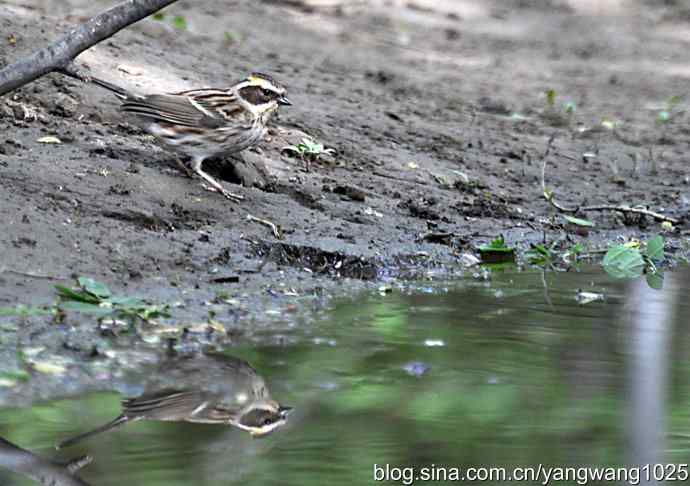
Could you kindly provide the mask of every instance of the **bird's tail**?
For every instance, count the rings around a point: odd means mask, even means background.
[[[98,434],[115,428],[127,423],[130,419],[126,415],[121,415],[113,420],[101,426],[94,429],[62,441],[55,446],[58,450],[71,446],[85,439]]]
[[[103,80],[93,77],[89,77],[89,80],[93,83],[112,92],[119,98],[124,100],[133,96],[126,90],[125,89]]]

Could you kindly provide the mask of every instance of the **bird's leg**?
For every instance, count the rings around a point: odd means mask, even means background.
[[[175,160],[178,165],[184,172],[189,178],[194,178],[194,174],[195,174],[188,166],[188,165],[183,162],[179,157],[175,157]]]
[[[202,167],[203,158],[194,158],[192,166],[193,171],[200,176],[212,186],[210,189],[216,191],[220,193],[225,197],[232,200],[239,201],[243,200],[245,197],[238,195],[234,194],[228,191],[217,181],[211,176],[202,170],[201,165]]]

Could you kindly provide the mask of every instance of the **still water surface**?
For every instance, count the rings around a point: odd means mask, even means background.
[[[338,301],[323,319],[295,331],[291,344],[280,346],[234,346],[229,353],[249,362],[264,380],[273,398],[295,408],[285,425],[263,439],[254,439],[246,432],[229,426],[145,421],[132,423],[56,453],[54,443],[108,421],[120,414],[118,393],[94,393],[77,398],[37,404],[30,408],[0,410],[0,435],[45,458],[66,460],[86,453],[95,459],[79,475],[91,485],[262,485],[373,484],[374,464],[401,467],[433,465],[445,467],[559,465],[623,465],[635,459],[657,458],[666,462],[687,463],[690,450],[690,341],[686,279],[668,277],[664,291],[655,295],[679,295],[673,319],[665,324],[660,311],[654,310],[643,331],[628,319],[624,306],[658,298],[644,290],[634,297],[626,285],[597,272],[549,274],[544,278],[541,273],[495,274],[489,279],[393,287],[391,292]],[[22,476],[0,470],[0,485],[36,484]],[[578,289],[600,294],[603,299],[583,304],[576,299]]]

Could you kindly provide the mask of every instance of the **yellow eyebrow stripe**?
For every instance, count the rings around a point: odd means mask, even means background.
[[[271,83],[264,79],[259,77],[254,76],[250,76],[248,79],[250,85],[254,86],[258,86],[262,88],[273,89],[275,89]]]

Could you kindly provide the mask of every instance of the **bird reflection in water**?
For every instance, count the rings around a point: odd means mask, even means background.
[[[122,413],[110,422],[95,429],[63,441],[57,445],[58,449],[70,446],[84,439],[134,421],[144,420],[189,422],[198,423],[231,425],[249,432],[254,437],[265,436],[286,423],[291,407],[282,406],[272,398],[264,380],[249,363],[241,359],[225,355],[204,354],[204,355],[168,357],[161,362],[158,372],[152,373],[147,381],[144,393],[136,398],[129,398],[122,401]]]

